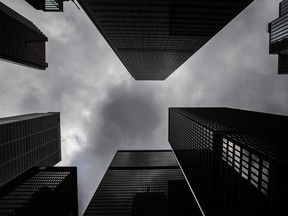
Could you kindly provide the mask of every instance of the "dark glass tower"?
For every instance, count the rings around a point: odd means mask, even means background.
[[[92,215],[197,215],[202,215],[188,185],[179,167],[174,155],[171,150],[159,150],[157,151],[118,151],[115,156],[95,193],[84,214],[85,216]]]
[[[60,113],[35,113],[33,114],[29,114],[4,118],[0,118],[0,186],[6,183],[34,166],[53,166],[61,160],[60,124]]]
[[[278,74],[288,74],[288,0],[283,0],[280,4],[279,14],[279,18],[273,21],[269,24],[270,41],[269,52],[271,54],[277,54],[278,56]]]
[[[169,108],[169,141],[178,160],[180,165],[206,216],[215,215],[248,215],[288,215],[288,179],[286,174],[288,173],[288,117],[284,116],[248,111],[225,108]]]
[[[50,216],[54,215],[69,216],[78,216],[78,206],[77,183],[77,171],[76,167],[34,167],[2,187],[0,187],[0,216]]]
[[[45,48],[45,43],[49,40],[33,23],[22,16],[2,3],[0,1],[0,59],[11,62],[27,66],[38,69],[42,69],[44,70],[49,66],[45,61],[46,57]]]
[[[235,17],[254,0],[155,0],[151,1],[145,0],[124,0],[120,1],[112,0],[78,0],[78,2],[109,44],[135,80],[164,80],[170,75]]]
[[[66,1],[70,1],[68,0],[24,0],[27,2],[33,7],[38,10],[42,10],[46,12],[63,12],[63,2]]]

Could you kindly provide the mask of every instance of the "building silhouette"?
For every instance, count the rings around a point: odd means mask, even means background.
[[[78,0],[78,2],[94,24],[106,40],[132,76],[135,80],[164,80],[170,75],[205,44],[226,25],[254,0],[235,0],[231,1],[223,0],[206,1],[200,0],[155,0],[151,1],[139,0],[127,0],[123,1],[105,0]]]
[[[288,171],[288,127],[288,117],[284,116],[248,111],[225,108],[169,108],[169,141],[183,171],[202,209],[206,216],[215,215],[288,215],[288,184],[288,179],[286,174]]]
[[[34,167],[0,188],[0,215],[3,216],[29,216],[50,216],[54,215],[69,216],[78,216],[78,206],[77,183],[77,171],[76,167]]]
[[[171,150],[157,150],[153,151],[118,151],[114,157],[98,188],[88,206],[84,214],[85,216],[92,215],[197,215],[201,215],[199,208],[178,165],[174,155]]]
[[[284,0],[280,3],[279,8],[280,6],[279,13],[279,18],[278,18],[270,23],[268,27],[270,35],[270,40],[269,53],[272,54],[277,54],[278,56],[278,74],[288,74],[288,20],[287,22],[288,16],[288,0]]]
[[[66,1],[70,1],[68,0],[24,0],[28,3],[33,7],[38,10],[41,10],[47,12],[63,12],[63,2]]]
[[[60,123],[60,113],[36,113],[32,114],[29,114],[3,118],[0,118],[0,186],[1,186],[28,170],[34,166],[53,166],[61,160]]]
[[[45,43],[49,40],[33,23],[10,8],[0,2],[0,59],[10,62],[12,62],[23,65],[28,66],[33,68],[45,70],[49,65],[45,62],[46,57],[45,48]]]

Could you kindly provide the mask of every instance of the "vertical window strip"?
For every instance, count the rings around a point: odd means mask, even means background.
[[[268,195],[269,179],[269,162],[266,161],[260,158],[256,155],[243,148],[224,138],[222,138],[222,158],[229,166],[233,167],[236,172],[240,173],[242,177],[249,181],[254,186],[259,189],[264,195]]]
[[[226,163],[227,159],[227,140],[223,138],[222,143],[222,158]]]

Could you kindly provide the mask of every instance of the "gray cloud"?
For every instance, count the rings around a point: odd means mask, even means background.
[[[115,145],[119,147],[127,146],[131,146],[131,148],[140,147],[148,148],[147,146],[154,147],[149,142],[153,137],[153,133],[161,120],[159,112],[159,107],[154,94],[156,88],[145,88],[139,83],[124,82],[112,88],[108,93],[107,99],[101,107],[100,115],[95,116],[91,119],[101,127],[96,139],[92,130],[91,136],[93,141],[94,140],[101,143],[96,150],[101,152],[103,148],[108,147],[110,145]],[[99,124],[99,116],[102,120]]]
[[[81,209],[85,208],[93,194],[95,189],[95,185],[99,183],[113,156],[118,149],[151,149],[155,147],[154,134],[157,127],[162,120],[159,111],[159,105],[155,93],[155,87],[145,88],[142,84],[129,81],[124,81],[108,89],[106,95],[107,99],[101,104],[96,103],[90,115],[85,124],[85,130],[87,133],[87,139],[86,146],[75,155],[72,161],[80,167],[79,171],[79,175],[85,175],[85,179],[79,182],[79,187],[83,188],[79,192],[79,197]],[[89,167],[93,167],[93,172],[88,172]],[[94,190],[91,190],[91,185],[93,185]]]
[[[82,149],[85,159],[90,158],[86,156],[91,154],[94,160],[96,154],[98,157],[105,157],[107,153],[114,152],[119,149],[124,148],[136,149],[139,148],[153,148],[155,144],[151,142],[154,138],[155,134],[154,133],[159,124],[162,120],[159,109],[159,105],[154,94],[155,88],[152,87],[146,88],[141,85],[134,82],[124,81],[108,89],[106,93],[106,97],[102,103],[96,103],[91,111],[91,115],[85,120],[85,130],[87,137],[86,145],[84,149]],[[75,156],[76,160],[80,155]]]

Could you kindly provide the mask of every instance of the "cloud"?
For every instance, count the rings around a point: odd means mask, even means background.
[[[97,141],[101,143],[100,148],[97,148],[97,151],[102,151],[103,147],[111,145],[117,145],[120,147],[124,145],[133,148],[141,146],[145,148],[146,146],[150,145],[149,142],[153,137],[153,132],[161,120],[159,113],[159,107],[154,94],[155,89],[151,88],[149,89],[144,87],[138,83],[124,82],[112,88],[109,92],[106,101],[101,107],[101,113],[93,118],[97,119],[102,118],[100,125],[101,129],[97,135]]]
[[[71,42],[74,39],[72,38],[77,36],[76,31],[76,30],[72,24],[66,20],[62,19],[55,19],[55,18],[49,22],[46,23],[46,25],[43,25],[44,27],[43,31],[47,33],[47,37],[56,39],[54,40],[59,40],[60,42],[67,43]]]
[[[155,147],[154,137],[156,129],[162,121],[159,110],[159,106],[153,85],[145,85],[129,81],[125,81],[118,84],[107,89],[106,96],[103,103],[96,103],[90,115],[87,116],[85,123],[86,144],[73,155],[72,160],[72,164],[77,164],[80,178],[79,183],[79,197],[81,209],[85,208],[93,194],[97,184],[99,183],[113,156],[118,149],[151,149]],[[84,142],[83,138],[80,142]],[[92,172],[88,170],[93,170]]]

